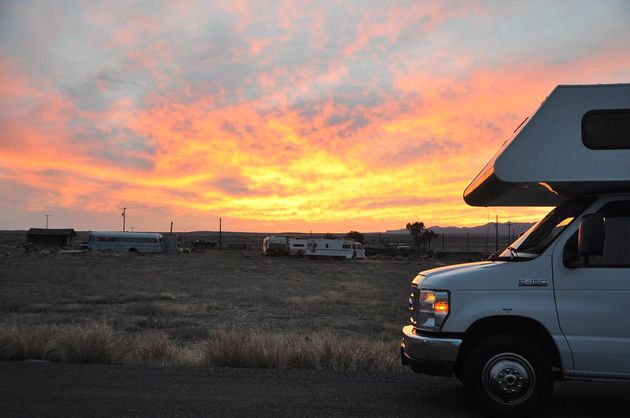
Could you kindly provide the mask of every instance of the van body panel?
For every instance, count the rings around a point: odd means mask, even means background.
[[[423,276],[422,287],[437,290],[442,289],[458,291],[503,290],[510,291],[549,290],[553,288],[550,259],[549,255],[544,254],[536,258],[526,261],[489,261],[463,264],[424,271],[419,274]],[[547,280],[547,286],[528,286],[521,280]]]
[[[578,229],[579,221],[566,229],[556,244],[553,255],[553,267],[558,317],[561,328],[571,348],[574,358],[575,376],[630,377],[630,266],[591,266],[569,267],[565,266],[563,255],[570,239],[574,239]],[[630,201],[630,195],[622,194],[602,197],[581,215],[594,213],[608,203],[619,201]]]
[[[467,269],[465,264],[456,266],[451,271],[442,268],[435,272],[431,270],[421,273],[425,276],[421,283],[421,288],[438,290],[445,289],[451,292],[450,309],[452,313],[443,325],[442,332],[463,333],[479,320],[496,316],[519,317],[535,320],[543,325],[549,332],[553,338],[561,337],[561,331],[558,325],[553,289],[553,278],[551,270],[551,256],[543,255],[530,261],[510,262],[474,263]],[[572,364],[570,356],[565,362]],[[535,282],[535,286],[526,285]],[[546,282],[546,286],[539,285]]]
[[[448,333],[463,333],[479,320],[500,316],[505,317],[520,317],[537,321],[549,332],[558,349],[564,371],[570,374],[573,369],[573,360],[570,349],[559,327],[555,305],[551,264],[553,249],[549,249],[540,256],[529,261],[509,262],[482,262],[461,264],[449,267],[443,267],[422,272],[414,282],[417,286],[420,282],[422,288],[438,290],[445,289],[451,292],[450,308],[452,313],[445,322],[442,331]],[[545,281],[547,286],[539,285]]]

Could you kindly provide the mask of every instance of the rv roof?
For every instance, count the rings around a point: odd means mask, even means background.
[[[554,206],[565,200],[587,193],[595,193],[603,191],[626,190],[630,187],[630,131],[622,149],[589,149],[582,140],[583,119],[587,112],[619,110],[625,114],[630,112],[630,84],[609,84],[605,85],[562,85],[555,88],[531,118],[520,129],[513,138],[505,142],[494,156],[465,190],[463,199],[471,206]],[[627,128],[627,117],[624,116],[623,129]]]
[[[89,234],[95,237],[125,237],[132,238],[130,237],[137,238],[160,238],[163,236],[159,233],[143,232],[131,232],[109,231],[90,231]]]

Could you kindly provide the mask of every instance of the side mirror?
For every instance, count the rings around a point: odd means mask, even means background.
[[[588,256],[595,255],[602,255],[603,251],[605,235],[605,224],[603,215],[598,213],[582,216],[578,232],[578,251],[580,256],[588,259]]]

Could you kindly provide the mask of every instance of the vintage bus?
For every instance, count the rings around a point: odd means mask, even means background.
[[[123,252],[133,252],[158,253],[164,251],[164,246],[162,234],[158,233],[138,232],[120,232],[98,231],[90,231],[87,246],[89,250]]]

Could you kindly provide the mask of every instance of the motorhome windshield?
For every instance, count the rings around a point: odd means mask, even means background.
[[[529,231],[519,238],[510,246],[499,255],[499,259],[503,260],[526,259],[531,259],[541,254],[567,226],[589,206],[594,202],[594,198],[584,198],[566,202],[561,204],[554,209]]]

